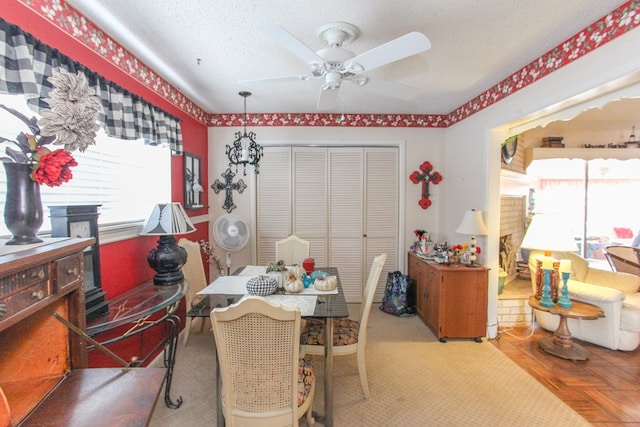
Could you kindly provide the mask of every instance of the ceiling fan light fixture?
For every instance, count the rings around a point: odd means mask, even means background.
[[[243,166],[243,175],[246,175],[246,169],[248,164],[254,166],[254,173],[259,175],[259,162],[263,154],[263,148],[255,141],[256,135],[253,131],[247,133],[246,126],[247,120],[246,97],[251,96],[251,92],[242,91],[238,94],[244,98],[244,119],[243,123],[244,127],[243,132],[239,131],[235,133],[235,139],[232,146],[226,144],[226,154],[229,160],[229,167],[234,166],[237,174],[239,164]]]
[[[328,72],[325,78],[325,85],[323,86],[323,90],[330,89],[336,89],[340,87],[342,76],[339,72],[335,71],[331,72]]]

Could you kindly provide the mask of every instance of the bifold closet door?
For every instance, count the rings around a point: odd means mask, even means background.
[[[382,299],[387,272],[398,270],[398,149],[394,147],[264,147],[265,153],[258,178],[257,206],[258,262],[264,264],[275,261],[275,241],[294,233],[310,241],[310,256],[314,257],[316,266],[332,266],[338,268],[347,302],[361,302],[364,289],[373,258],[384,251],[389,255],[376,294],[375,302]]]

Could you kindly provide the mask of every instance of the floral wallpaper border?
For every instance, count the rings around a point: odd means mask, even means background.
[[[640,0],[630,0],[529,64],[525,66],[478,96],[445,115],[393,114],[344,114],[302,113],[265,113],[248,115],[251,126],[365,127],[396,127],[445,128],[465,119],[544,77],[640,25]],[[208,114],[178,90],[166,81],[69,5],[62,0],[17,0],[21,3],[59,28],[156,93],[166,99],[178,108],[205,125],[213,127],[235,127],[243,124],[243,114]]]

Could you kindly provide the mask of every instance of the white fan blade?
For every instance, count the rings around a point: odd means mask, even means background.
[[[260,83],[258,84],[267,83],[276,83],[296,81],[304,81],[309,80],[315,78],[314,76],[304,75],[295,75],[293,76],[282,76],[278,77],[264,78],[248,80],[242,80],[237,83],[242,84],[249,84]]]
[[[312,50],[287,31],[281,26],[273,24],[264,24],[259,27],[265,34],[286,48],[302,60],[309,64],[323,64],[324,60]]]
[[[340,88],[338,87],[331,89],[321,89],[320,92],[317,104],[317,109],[322,111],[323,110],[331,110],[335,108],[338,104],[338,97]]]
[[[345,63],[345,68],[354,68],[359,72],[368,71],[393,62],[427,51],[431,46],[429,39],[421,33],[417,32],[412,32],[388,42],[361,54],[346,62]],[[362,70],[358,70],[361,66]]]
[[[421,93],[421,89],[415,87],[402,84],[386,80],[378,79],[369,77],[365,86],[369,90],[377,93],[394,97],[399,99],[408,100],[416,97]]]

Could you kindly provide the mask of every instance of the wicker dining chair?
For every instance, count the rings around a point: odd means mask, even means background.
[[[369,398],[369,391],[365,359],[365,351],[367,334],[368,318],[379,279],[388,254],[384,253],[374,258],[368,277],[364,293],[364,300],[361,305],[359,320],[348,318],[333,320],[333,356],[357,353],[357,361],[360,380],[365,399]],[[302,351],[306,354],[324,356],[325,322],[318,319],[307,319],[301,335]]]
[[[301,323],[300,310],[292,308],[274,305],[262,297],[250,296],[229,307],[214,309],[210,314],[216,344],[222,381],[222,407],[227,426],[298,426],[298,419],[305,414],[309,426],[313,425],[312,411],[315,383],[311,359],[299,359],[300,347],[299,342]]]
[[[185,296],[187,311],[198,302],[197,292],[203,289],[207,286],[207,281],[204,268],[201,251],[199,243],[191,241],[185,238],[181,238],[178,242],[178,245],[184,248],[187,252],[187,260],[185,264],[182,268],[187,289]],[[186,346],[188,342],[191,330],[192,324],[198,318],[194,317],[186,317],[186,326],[185,324],[183,343]],[[200,318],[201,321],[200,332],[204,329],[205,318]]]
[[[292,234],[286,238],[276,242],[276,261],[283,260],[286,265],[302,265],[304,259],[309,257],[310,245],[308,241],[302,239],[296,235]]]
[[[640,276],[640,249],[628,246],[607,246],[605,249],[605,256],[613,271],[624,272]]]

